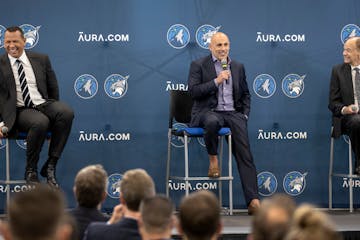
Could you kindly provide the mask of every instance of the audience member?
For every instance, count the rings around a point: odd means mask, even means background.
[[[16,193],[8,204],[8,221],[10,234],[12,240],[35,240],[54,239],[58,239],[58,236],[67,236],[60,233],[64,229],[61,228],[65,212],[65,203],[62,194],[58,191],[51,189],[48,185],[39,184],[33,189],[24,192]]]
[[[290,196],[283,194],[277,194],[273,196],[262,201],[260,207],[254,216],[252,224],[252,233],[249,239],[258,240],[279,240],[283,239],[287,232],[290,226],[291,219],[296,208],[296,205],[294,201]]]
[[[171,235],[174,222],[174,214],[173,216],[174,207],[172,201],[168,198],[164,196],[158,195],[153,197],[144,199],[140,206],[140,218],[138,222],[139,226],[139,230],[143,240],[163,239],[161,240],[171,239]]]
[[[324,213],[317,210],[312,206],[307,204],[304,204],[295,211],[291,227],[288,233],[284,240],[316,240],[320,239],[333,240],[338,240],[343,238],[337,233],[333,224],[329,217]]]
[[[179,211],[179,218],[178,229],[179,233],[185,237],[186,239],[193,240],[218,239],[217,238],[220,234],[222,230],[222,225],[220,217],[220,206],[217,197],[211,192],[203,190],[191,193],[183,198],[180,204]]]
[[[106,196],[107,178],[107,174],[101,165],[90,165],[80,170],[76,175],[73,189],[76,200],[78,204],[76,208],[71,210],[70,213],[75,219],[77,225],[78,233],[78,239],[83,239],[84,233],[86,229],[91,222],[105,222],[109,220],[109,216],[105,215],[100,211],[101,203],[105,200]]]
[[[135,169],[126,171],[120,183],[120,200],[122,207],[115,215],[119,216],[123,215],[120,221],[112,224],[97,222],[90,224],[85,232],[84,239],[87,240],[96,240],[100,239],[105,240],[119,239],[136,240],[141,239],[137,222],[140,216],[139,207],[142,200],[155,195],[155,188],[153,180],[144,169]]]

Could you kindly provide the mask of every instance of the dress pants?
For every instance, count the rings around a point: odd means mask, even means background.
[[[208,154],[213,155],[217,155],[218,145],[218,132],[221,127],[230,127],[232,134],[232,152],[235,158],[245,197],[246,204],[249,205],[252,199],[259,199],[257,181],[257,174],[256,169],[251,152],[249,142],[247,128],[247,120],[244,114],[234,111],[208,111],[201,116],[200,121],[200,127],[204,128],[204,139]]]
[[[343,116],[342,121],[342,132],[346,134],[350,137],[352,148],[353,151],[355,156],[355,167],[360,167],[360,114],[354,114],[352,115],[347,115]]]
[[[18,108],[16,120],[14,128],[19,131],[23,131],[28,133],[26,141],[27,141],[27,147],[26,154],[27,160],[26,169],[37,169],[37,165],[40,153],[48,132],[51,131],[51,139],[48,154],[49,158],[59,158],[64,148],[71,130],[72,122],[74,115],[73,111],[69,106],[62,102],[58,101],[50,100],[34,108]]]

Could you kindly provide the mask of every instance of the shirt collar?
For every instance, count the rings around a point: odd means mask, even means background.
[[[222,62],[220,61],[212,54],[211,54],[213,62],[215,63],[218,62]],[[232,63],[231,62],[231,60],[229,56],[228,57],[228,64]]]
[[[9,59],[12,66],[14,65],[17,59],[19,59],[23,64],[28,65],[30,64],[26,54],[24,50],[22,54],[19,58],[15,58],[8,54]]]

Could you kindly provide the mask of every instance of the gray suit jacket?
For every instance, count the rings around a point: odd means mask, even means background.
[[[15,122],[16,116],[16,90],[15,81],[9,59],[7,54],[5,54],[0,57],[0,122],[4,121],[6,126],[10,129],[12,128]],[[54,72],[51,66],[50,60],[47,55],[40,54],[26,51],[26,54],[32,66],[35,76],[38,89],[40,93],[45,100],[53,99],[54,100],[59,100],[59,94],[58,83]]]

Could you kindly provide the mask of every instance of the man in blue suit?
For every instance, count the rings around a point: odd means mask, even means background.
[[[212,36],[209,48],[211,52],[209,56],[193,61],[191,64],[188,82],[189,91],[194,101],[192,112],[191,126],[202,127],[205,129],[205,134],[204,139],[209,157],[210,164],[207,176],[216,178],[220,176],[217,153],[218,145],[218,138],[217,133],[221,127],[230,127],[232,134],[232,142],[233,150],[241,180],[247,206],[250,215],[259,207],[260,203],[258,199],[257,174],[250,148],[247,130],[247,122],[250,110],[250,95],[247,84],[244,66],[240,63],[229,58],[230,43],[227,35],[221,32],[217,32]]]
[[[84,240],[114,240],[116,239],[137,240],[141,239],[138,226],[138,221],[140,217],[140,213],[139,210],[141,201],[146,198],[155,196],[155,186],[152,179],[144,169],[135,169],[134,170],[130,170],[125,173],[120,183],[120,199],[121,205],[120,211],[114,212],[112,217],[108,223],[98,222],[94,222],[89,225],[84,236]]]

